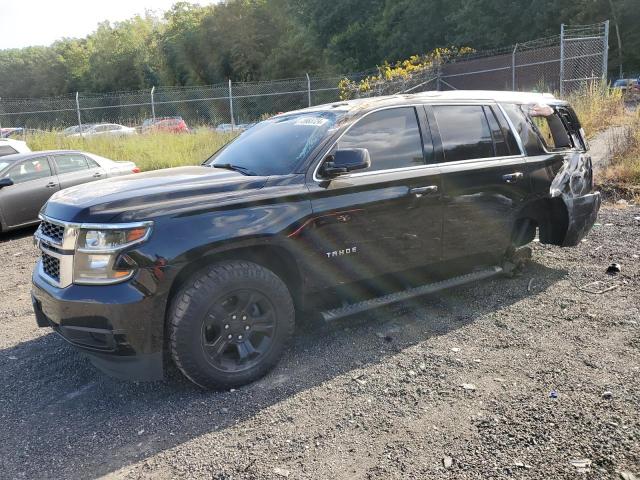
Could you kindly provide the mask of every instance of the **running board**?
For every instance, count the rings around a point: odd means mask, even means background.
[[[446,289],[462,285],[467,283],[492,277],[501,274],[504,268],[497,266],[496,266],[437,282],[427,284],[360,302],[329,310],[322,312],[321,315],[326,322],[333,321],[345,317],[383,306],[402,301],[419,296],[430,294]]]

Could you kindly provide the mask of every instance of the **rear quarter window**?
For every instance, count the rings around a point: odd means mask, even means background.
[[[544,116],[530,116],[536,130],[547,150],[553,151],[572,148],[573,144],[566,127],[557,112]]]
[[[512,123],[524,147],[526,154],[530,156],[543,155],[547,153],[544,148],[543,144],[531,121],[524,113],[519,105],[515,104],[500,104]]]

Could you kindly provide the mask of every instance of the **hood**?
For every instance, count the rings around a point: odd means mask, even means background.
[[[54,194],[42,210],[44,214],[56,219],[80,223],[87,222],[134,221],[191,210],[211,208],[224,203],[241,201],[251,194],[247,191],[257,190],[263,187],[268,177],[246,176],[238,172],[207,167],[198,166],[171,168],[105,179],[68,188]]]

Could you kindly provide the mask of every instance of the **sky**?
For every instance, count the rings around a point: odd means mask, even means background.
[[[48,45],[62,37],[83,37],[95,30],[98,23],[105,20],[120,21],[131,17],[136,14],[143,14],[145,10],[166,11],[179,0],[0,0],[0,49],[15,48],[36,45]],[[205,4],[214,3],[214,0],[197,0],[189,3]]]

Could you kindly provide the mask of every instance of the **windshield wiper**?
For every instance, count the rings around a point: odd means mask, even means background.
[[[222,163],[220,164],[213,164],[212,167],[215,168],[226,169],[240,172],[244,175],[251,176],[256,176],[257,174],[249,169],[246,168],[241,166],[235,165],[228,163]]]

